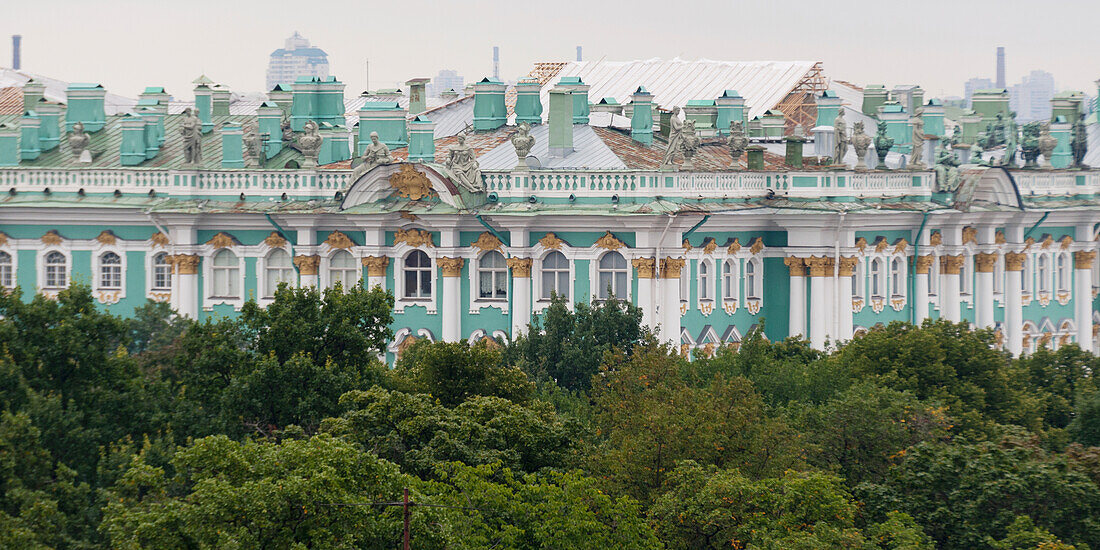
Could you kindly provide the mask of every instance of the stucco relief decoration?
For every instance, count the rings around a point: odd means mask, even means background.
[[[222,248],[231,248],[237,244],[236,240],[231,236],[223,232],[219,232],[205,243],[219,249]]]
[[[547,233],[543,238],[538,241],[538,243],[547,249],[560,250],[563,245],[568,245],[564,241],[560,239],[553,233]]]
[[[440,257],[438,261],[443,277],[459,277],[465,260],[462,258]]]
[[[893,254],[904,254],[908,246],[907,240],[903,238],[899,238],[894,244]]]
[[[529,278],[531,275],[532,258],[521,258],[513,257],[506,260],[507,267],[511,269],[513,278]]]
[[[1063,306],[1068,304],[1070,300],[1071,294],[1068,292],[1058,292],[1055,298],[1058,303]]]
[[[595,246],[601,248],[614,251],[626,246],[622,241],[617,238],[609,231],[608,231],[595,242]]]
[[[943,240],[942,233],[938,231],[935,231],[930,234],[930,246],[939,246],[943,244]]]
[[[993,273],[997,259],[997,254],[989,253],[979,253],[974,256],[976,268],[976,271],[982,273]]]
[[[318,274],[318,269],[320,262],[320,255],[301,255],[294,257],[293,262],[298,268],[301,275],[305,276],[307,275],[314,276]]]
[[[1048,332],[1044,332],[1037,342],[1038,347],[1043,348],[1048,348],[1052,339],[1052,333]]]
[[[169,238],[163,232],[157,231],[149,238],[153,246],[156,247],[166,248],[170,243]]]
[[[405,210],[400,212],[400,218],[405,219],[412,221],[416,221],[420,218],[414,214],[409,211]]]
[[[116,244],[118,239],[110,230],[104,230],[97,236],[95,240],[101,244],[110,246]]]
[[[973,227],[968,226],[963,228],[962,233],[962,243],[965,244],[972,243],[977,244],[977,229]]]
[[[727,252],[730,254],[735,254],[739,252],[741,248],[741,245],[738,238],[734,238],[730,245],[728,247]]]
[[[1045,250],[1050,248],[1054,244],[1054,240],[1052,236],[1047,234],[1044,239],[1041,243],[1041,248]]]
[[[504,244],[495,236],[488,232],[484,232],[479,235],[478,239],[471,244],[472,247],[477,248],[484,252],[495,250],[499,251]]]
[[[653,258],[634,258],[632,261],[632,265],[637,271],[639,279],[651,279],[655,278],[656,272],[656,260]]]
[[[1071,334],[1064,334],[1059,336],[1058,343],[1059,348],[1071,343]]]
[[[788,266],[790,276],[795,277],[804,277],[806,274],[806,264],[803,258],[792,256],[788,256],[784,258],[784,264]]]
[[[325,243],[331,247],[337,249],[343,249],[345,250],[355,246],[354,242],[345,234],[339,231],[333,231],[326,238]]]
[[[121,300],[122,290],[112,290],[108,291],[104,290],[99,290],[95,292],[98,303],[109,305],[117,304]]]
[[[59,245],[63,242],[63,238],[58,234],[56,230],[50,230],[41,237],[41,242],[47,245]]]
[[[403,230],[399,229],[395,232],[394,241],[394,246],[402,242],[414,247],[424,246],[433,247],[434,245],[431,233],[425,230],[413,229]]]
[[[995,240],[994,238],[996,244],[1006,244],[1006,237],[1004,231],[999,230],[995,232]]]
[[[704,242],[702,249],[705,254],[713,254],[716,250],[718,246],[715,239],[712,237],[708,237]]]
[[[1061,247],[1062,250],[1066,250],[1072,245],[1073,241],[1072,237],[1065,235],[1060,239]]]
[[[681,302],[679,307],[681,316],[686,315],[687,311],[688,312],[689,308],[688,304],[685,302]]]
[[[763,251],[765,247],[762,237],[755,237],[750,244],[749,250],[751,254],[756,255]]]
[[[424,198],[434,197],[437,196],[429,179],[411,164],[407,163],[402,163],[399,170],[390,176],[389,181],[390,185],[397,191],[398,196],[415,201]]]
[[[688,239],[684,239],[682,242],[682,249],[686,252],[692,250],[693,248]]]
[[[9,241],[9,236],[2,232],[0,232],[0,246],[4,246],[7,245]]]
[[[760,312],[762,304],[760,300],[747,300],[745,305],[746,309],[750,314],[755,316]]]
[[[419,339],[415,336],[409,335],[402,340],[396,347],[396,354],[399,358],[402,354],[402,353],[414,345]]]
[[[680,278],[682,269],[684,268],[686,261],[682,258],[678,258],[666,257],[660,261],[660,270],[661,278],[666,279],[676,279]]]
[[[871,297],[871,307],[873,312],[877,314],[880,313],[885,309],[886,301],[884,298],[878,297]]]
[[[999,350],[1003,349],[1004,341],[1004,331],[1000,328],[996,328],[994,331],[994,348]]]
[[[738,300],[734,299],[728,300],[723,300],[723,310],[729,315],[734,314],[738,308]]]
[[[265,238],[263,242],[268,246],[272,248],[282,248],[287,244],[287,240],[283,237],[277,232],[273,231],[270,235]]]
[[[905,297],[891,297],[890,304],[893,310],[899,312],[903,309],[906,303]]]
[[[865,303],[862,298],[853,298],[852,303],[852,309],[855,314],[861,312],[864,307]]]
[[[198,266],[200,258],[198,255],[192,255],[183,254],[174,256],[174,263],[180,275],[194,275],[198,273]]]
[[[868,245],[867,239],[863,237],[859,237],[856,241],[855,245],[861,254],[864,253]]]
[[[368,277],[384,277],[386,274],[386,270],[389,263],[389,257],[383,256],[367,256],[362,258],[361,262],[363,266],[367,267],[368,273]]]
[[[885,237],[878,237],[875,242],[875,253],[882,253],[888,248],[889,244]]]
[[[709,316],[713,312],[714,308],[713,302],[707,301],[702,301],[699,305],[700,312],[705,316]]]
[[[1039,292],[1037,298],[1037,299],[1041,306],[1044,307],[1048,306],[1051,301],[1051,296],[1049,292]]]
[[[1036,242],[1034,238],[1030,237],[1028,237],[1024,242],[1025,245],[1024,250],[1025,251],[1029,250],[1035,243]]]

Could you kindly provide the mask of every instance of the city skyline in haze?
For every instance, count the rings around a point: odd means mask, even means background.
[[[816,3],[794,10],[781,3],[680,2],[671,10],[664,1],[594,2],[559,0],[532,11],[531,4],[492,0],[448,2],[419,10],[408,4],[375,5],[368,11],[359,3],[343,0],[317,3],[306,13],[298,2],[271,0],[262,12],[243,4],[196,0],[185,10],[168,3],[139,1],[87,2],[56,0],[6,6],[0,29],[5,43],[0,65],[11,66],[11,34],[23,35],[22,70],[69,81],[102,83],[110,92],[135,98],[145,86],[163,86],[178,99],[190,99],[193,79],[201,73],[237,92],[263,92],[267,56],[296,30],[329,53],[331,73],[347,84],[347,95],[359,94],[366,87],[368,58],[371,88],[394,87],[413,77],[432,77],[441,69],[453,69],[473,82],[492,73],[492,46],[501,47],[501,78],[510,81],[525,75],[536,61],[573,61],[577,45],[584,46],[585,60],[666,58],[734,60],[822,60],[826,76],[858,84],[921,84],[930,97],[962,96],[964,81],[975,76],[995,77],[996,46],[1006,47],[1007,82],[1016,82],[1035,68],[1053,73],[1061,89],[1076,89],[1095,96],[1100,61],[1088,53],[1100,49],[1100,33],[1090,33],[1092,22],[1100,18],[1100,5],[1085,2],[1009,3],[979,0],[963,3],[931,0],[916,9],[873,2],[835,1],[828,10]]]

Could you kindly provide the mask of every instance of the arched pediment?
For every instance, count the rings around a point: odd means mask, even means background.
[[[357,178],[349,187],[341,204],[342,211],[359,205],[373,203],[392,197],[413,201],[442,202],[459,209],[469,208],[472,196],[462,191],[444,175],[442,167],[436,168],[429,164],[402,162],[393,164],[377,166]]]
[[[964,181],[960,186],[956,195],[955,207],[966,212],[972,205],[979,204],[1005,206],[1013,208],[1022,208],[1020,196],[1016,185],[1008,170],[997,168],[980,168],[965,171],[962,176]]]

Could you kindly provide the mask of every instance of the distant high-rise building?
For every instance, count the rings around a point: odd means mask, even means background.
[[[330,68],[326,52],[319,48],[311,46],[309,40],[301,36],[297,31],[284,42],[284,47],[276,50],[271,54],[266,75],[266,89],[270,90],[277,84],[292,84],[298,77],[305,76],[328,77]]]
[[[1005,59],[1005,48],[1001,46],[996,49],[997,54],[996,63],[996,87],[1000,89],[1006,88]]]
[[[1017,121],[1026,122],[1049,119],[1051,115],[1051,103],[1055,90],[1053,74],[1040,70],[1033,70],[1030,74],[1022,79],[1020,83],[1013,85],[1010,89],[1010,108],[1017,113]]]
[[[442,93],[454,88],[461,95],[465,85],[464,78],[454,70],[448,69],[443,69],[437,74],[428,85],[427,93],[429,97],[437,97]]]
[[[993,82],[987,78],[970,78],[964,85],[965,92],[964,95],[964,99],[968,108],[971,106],[972,97],[975,91],[985,89],[989,89],[993,88]]]

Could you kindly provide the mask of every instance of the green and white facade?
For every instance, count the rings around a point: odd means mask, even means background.
[[[345,122],[341,84],[319,78],[278,89],[251,114],[231,114],[215,90],[200,83],[196,102],[204,127],[201,166],[183,165],[179,115],[169,111],[163,91],[152,87],[131,113],[104,115],[101,87],[74,84],[69,105],[45,101],[31,85],[24,114],[0,116],[0,284],[53,295],[74,280],[88,283],[105,308],[124,316],[149,299],[169,302],[180,314],[196,318],[235,314],[248,299],[270,300],[276,284],[331,286],[337,281],[382,286],[396,295],[390,360],[413,338],[452,341],[511,337],[523,331],[556,291],[573,302],[607,297],[607,290],[638,305],[662,339],[702,354],[733,343],[761,324],[771,340],[802,334],[820,348],[881,323],[944,318],[999,330],[1001,345],[1014,353],[1073,342],[1095,352],[1100,315],[1097,225],[1100,220],[1100,170],[1033,170],[963,165],[958,189],[947,191],[934,170],[853,170],[850,165],[787,165],[774,146],[760,154],[764,168],[749,170],[744,156],[733,170],[721,128],[701,142],[691,170],[662,168],[661,104],[642,88],[628,98],[589,98],[580,78],[562,83],[542,101],[531,91],[509,112],[504,85],[488,78],[458,102],[474,102],[464,136],[477,153],[485,191],[470,191],[457,183],[444,162],[458,137],[433,135],[435,110],[384,101],[360,109],[358,127]],[[319,168],[309,168],[278,125],[285,115],[295,132],[313,119],[324,137]],[[383,136],[400,162],[364,170],[351,158],[368,144],[372,130]],[[92,162],[81,162],[71,151],[65,135],[78,120],[89,130]],[[535,144],[526,159],[519,159],[510,140],[517,119],[534,123]],[[692,99],[691,120],[715,118],[732,92]],[[254,124],[268,137],[256,159],[242,145],[242,128]],[[608,125],[593,121],[609,112]]]

